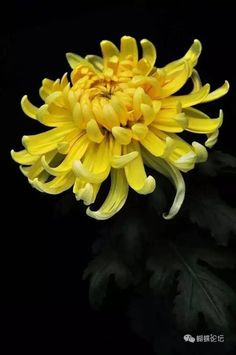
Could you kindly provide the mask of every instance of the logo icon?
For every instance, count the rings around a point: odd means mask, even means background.
[[[194,343],[195,342],[195,338],[190,335],[191,334],[185,334],[187,335],[183,335],[185,336],[183,337],[185,341],[185,342],[189,342]]]

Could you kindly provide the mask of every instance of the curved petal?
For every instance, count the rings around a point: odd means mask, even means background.
[[[29,154],[26,150],[22,150],[18,152],[13,151],[15,150],[10,150],[12,151],[10,152],[13,160],[20,164],[25,165],[31,165],[33,164],[38,160],[39,156],[40,155],[33,155]]]
[[[206,162],[204,161],[206,161],[208,157],[208,153],[206,149],[203,145],[199,143],[194,141],[192,144],[194,151],[196,154],[196,163]]]
[[[38,178],[36,178],[32,180],[29,179],[29,181],[33,187],[42,192],[45,192],[49,194],[58,194],[63,192],[67,190],[73,186],[75,179],[73,172],[69,172],[69,173],[64,175],[55,177],[54,179],[50,181],[45,183],[41,182]]]
[[[135,65],[137,63],[138,59],[138,50],[136,41],[133,37],[127,36],[123,36],[121,39],[120,56],[120,60],[124,60],[128,57],[130,60],[132,57],[132,61]]]
[[[85,205],[89,205],[93,203],[94,203],[95,200],[98,192],[100,188],[101,184],[94,184],[88,183],[83,180],[79,179],[81,178],[76,178],[75,183],[73,189],[74,194],[75,192],[75,196],[77,201],[81,200],[83,201]]]
[[[149,65],[150,63],[150,68],[152,69],[156,61],[156,50],[154,45],[153,44],[153,43],[146,39],[144,39],[140,41],[143,51],[143,58],[148,61]]]
[[[99,56],[95,55],[86,55],[85,59],[94,66],[94,68],[102,72],[104,67],[103,63],[103,59]]]
[[[175,167],[168,163],[164,160],[160,158],[157,158],[151,155],[150,153],[143,149],[142,154],[144,158],[145,164],[164,175],[172,182],[176,189],[176,194],[172,205],[168,213],[163,213],[163,217],[168,220],[173,218],[179,211],[181,207],[184,200],[185,194],[185,183],[181,173]]]
[[[181,88],[183,87],[186,82],[188,78],[188,67],[186,62],[183,62],[178,68],[178,69],[175,73],[171,75],[167,75],[165,80],[167,83],[162,86],[161,89],[160,93],[157,97],[166,97],[170,96],[176,92]]]
[[[44,171],[44,167],[41,162],[41,159],[39,158],[29,167],[21,167],[21,170],[24,175],[28,177],[29,180],[32,180],[40,176]],[[51,151],[46,154],[45,155],[45,159],[48,164],[53,160],[55,159],[57,155],[57,151],[56,150],[52,150],[54,151]]]
[[[99,144],[91,143],[82,163],[80,160],[75,160],[73,164],[73,170],[76,176],[88,182],[93,183],[100,183],[106,179],[109,174],[111,166],[110,165],[110,159],[109,140],[105,138],[102,143]]]
[[[103,40],[100,44],[102,52],[104,65],[105,69],[107,67],[109,62],[112,57],[119,57],[119,51],[117,47],[110,41],[106,40]]]
[[[171,117],[165,117],[161,112],[156,115],[156,119],[152,122],[151,127],[153,127],[162,131],[167,132],[171,132],[176,133],[181,132],[185,129],[186,129],[188,122],[188,120],[184,113],[181,113]]]
[[[80,64],[82,64],[88,67],[93,71],[95,72],[95,70],[94,66],[85,59],[82,57],[74,53],[68,52],[70,53],[66,53],[66,57],[69,64],[72,69],[74,69]]]
[[[213,101],[225,95],[229,90],[229,83],[228,81],[224,81],[226,82],[219,88],[208,94],[206,98],[205,98],[203,102],[208,102]]]
[[[209,134],[207,134],[208,139],[206,140],[205,145],[206,147],[211,148],[216,144],[218,138],[219,132],[219,131],[217,128],[213,133]]]
[[[38,155],[43,154],[47,152],[56,148],[57,148],[57,144],[62,141],[66,134],[70,132],[75,131],[77,130],[72,123],[61,127],[51,129],[51,130],[35,135],[27,136],[23,136],[22,141],[23,146],[24,146],[29,153],[33,155]]]
[[[104,220],[108,219],[114,215],[122,208],[126,201],[128,194],[128,186],[123,169],[111,169],[111,185],[110,190],[107,197],[105,201],[98,211],[91,211],[89,207],[86,211],[87,215],[98,220]]]
[[[160,156],[164,153],[165,145],[165,141],[156,134],[150,129],[148,133],[146,134],[145,138],[140,141],[141,144],[151,153],[155,156]]]
[[[136,151],[135,151],[122,155],[113,155],[110,161],[112,167],[118,169],[122,168],[133,160],[137,157],[139,153]]]
[[[140,154],[138,154],[136,158],[129,162],[129,164],[125,165],[125,173],[129,186],[137,192],[141,194],[147,194],[153,192],[155,188],[155,179],[151,176],[147,177],[144,166],[142,158]],[[123,148],[125,153],[130,153],[135,151],[140,152],[140,148],[138,143],[136,142],[132,142],[127,146]]]
[[[193,69],[191,77],[193,84],[193,88],[192,93],[199,91],[202,86],[201,80],[199,75],[197,71],[198,70]]]
[[[180,102],[183,108],[193,106],[205,101],[203,100],[207,97],[210,90],[210,86],[211,85],[207,84],[204,86],[198,91],[187,95],[173,96],[162,100],[162,106],[163,108],[168,107],[166,108],[170,107],[170,108],[174,106],[179,102]]]
[[[86,135],[82,135],[75,143],[67,154],[65,158],[59,166],[55,167],[51,167],[47,162],[44,155],[43,157],[42,155],[41,161],[44,168],[48,173],[54,176],[56,176],[64,174],[68,172],[72,169],[73,163],[76,159],[77,160],[81,159],[84,155],[88,147],[90,142]]]
[[[185,114],[188,119],[188,125],[185,130],[187,130],[194,133],[204,134],[208,134],[213,132],[221,126],[223,121],[223,112],[224,111],[220,110],[219,117],[214,119],[212,119],[200,111],[192,108],[188,108],[190,109],[184,109]]]
[[[34,106],[28,99],[27,95],[24,95],[21,100],[21,105],[22,109],[27,116],[33,119],[36,119],[36,114],[38,110],[38,107]]]

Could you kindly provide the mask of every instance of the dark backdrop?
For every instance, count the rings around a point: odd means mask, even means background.
[[[38,133],[41,128],[24,115],[20,107],[20,98],[27,93],[32,102],[39,105],[38,89],[44,77],[56,79],[69,69],[64,54],[69,51],[75,52],[83,56],[90,53],[99,54],[99,42],[103,39],[109,39],[118,44],[121,35],[130,35],[139,39],[148,38],[157,46],[158,66],[162,66],[183,55],[195,38],[201,39],[203,50],[198,66],[203,82],[208,82],[215,88],[221,85],[225,79],[229,79],[231,86],[230,93],[221,100],[209,105],[209,113],[216,116],[219,108],[224,108],[225,118],[217,148],[235,154],[235,141],[233,128],[235,119],[235,59],[233,6],[229,0],[219,4],[214,1],[145,1],[99,2],[95,5],[91,2],[79,1],[29,1],[21,0],[8,3],[9,10],[6,14],[6,25],[2,21],[1,40],[1,67],[2,71],[1,88],[2,103],[1,150],[1,198],[2,216],[1,251],[2,255],[1,280],[3,303],[14,306],[24,314],[24,307],[31,305],[41,309],[48,304],[58,320],[65,318],[73,338],[79,337],[79,343],[86,339],[87,343],[87,351],[78,353],[90,354],[94,345],[105,354],[136,353],[148,354],[151,350],[145,342],[134,335],[129,329],[126,319],[122,311],[128,296],[125,292],[112,294],[110,303],[104,311],[94,312],[90,307],[88,299],[88,283],[81,280],[81,276],[91,257],[91,245],[95,237],[99,222],[94,221],[84,216],[84,208],[75,203],[71,193],[60,196],[46,196],[32,189],[19,171],[17,165],[10,158],[9,152],[12,147],[16,150],[21,149],[21,135]]]

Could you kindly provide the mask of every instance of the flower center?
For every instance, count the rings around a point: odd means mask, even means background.
[[[145,81],[145,77],[132,76],[131,70],[115,73],[110,69],[101,73],[97,73],[82,64],[76,68],[72,75],[73,91],[76,98],[76,103],[73,110],[76,124],[82,129],[86,129],[89,136],[93,141],[99,142],[106,132],[110,132],[117,141],[121,144],[129,144],[131,138],[138,140],[143,139],[148,131],[147,127],[152,121],[154,117],[153,103],[148,93],[148,88],[150,88]],[[144,85],[137,84],[139,78]]]

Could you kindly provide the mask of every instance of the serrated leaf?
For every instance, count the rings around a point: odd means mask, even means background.
[[[127,266],[120,260],[114,251],[108,248],[106,251],[96,257],[90,262],[88,266],[85,270],[83,274],[83,279],[90,278],[89,296],[91,304],[96,307],[99,307],[102,303],[106,295],[108,285],[111,277],[113,276],[115,281],[119,287],[123,288],[127,287],[131,280],[131,273]]]
[[[178,294],[175,298],[174,303],[174,311],[177,323],[181,329],[188,330],[192,329],[197,326],[199,318],[199,314],[202,313],[210,329],[214,329],[218,328],[222,330],[228,328],[230,324],[231,318],[228,308],[229,305],[236,305],[236,293],[222,280],[218,277],[206,266],[200,265],[199,260],[205,261],[209,265],[215,266],[220,263],[226,267],[232,267],[233,264],[232,257],[228,257],[226,253],[222,253],[212,250],[193,247],[188,242],[188,246],[178,246],[172,243],[168,243],[158,246],[155,255],[148,259],[147,268],[153,272],[150,281],[150,285],[156,292],[161,293],[172,287],[175,280],[179,283],[177,287]]]
[[[220,245],[227,245],[229,239],[232,234],[236,234],[236,209],[228,205],[220,196],[217,190],[212,187],[209,183],[205,182],[204,190],[200,188],[202,187],[197,187],[188,202],[188,207],[189,217],[192,222],[197,224],[199,227],[204,228],[210,230],[211,234]]]

